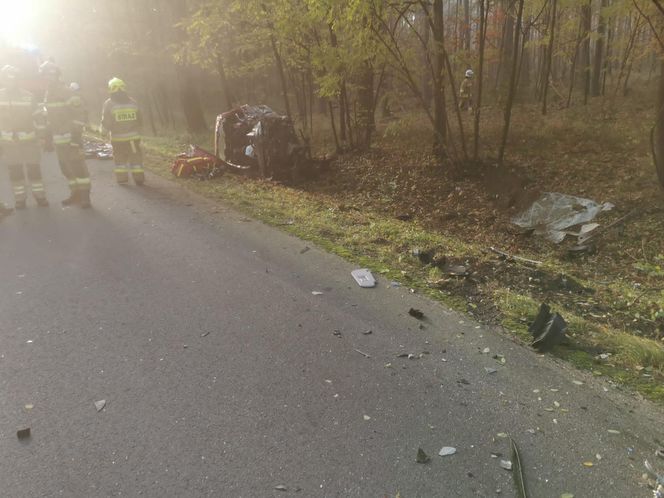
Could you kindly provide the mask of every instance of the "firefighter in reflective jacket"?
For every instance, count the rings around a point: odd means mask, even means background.
[[[141,137],[140,133],[142,121],[140,110],[135,100],[127,94],[126,85],[121,79],[114,77],[108,83],[108,89],[110,96],[104,103],[102,111],[102,132],[110,133],[115,165],[115,173],[117,182],[122,185],[129,183],[129,173],[130,171],[136,185],[142,185],[145,179],[140,141]]]
[[[44,104],[46,111],[48,127],[53,137],[53,141],[62,173],[69,180],[70,196],[61,203],[66,206],[76,204],[85,208],[90,207],[90,198],[91,182],[83,151],[74,138],[80,134],[85,126],[85,111],[81,98],[72,92],[70,88],[60,80],[60,69],[53,62],[47,61],[41,65],[40,71],[48,83]]]
[[[7,166],[13,190],[16,209],[25,208],[27,199],[26,180],[26,172],[32,193],[39,206],[49,206],[45,194],[40,165],[41,155],[37,134],[37,125],[35,121],[39,116],[35,99],[31,93],[19,87],[18,80],[18,71],[15,67],[7,65],[2,68],[1,77],[4,88],[0,92],[0,143],[3,153],[2,159]]]

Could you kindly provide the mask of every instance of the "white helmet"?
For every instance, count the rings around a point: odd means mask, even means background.
[[[472,69],[468,69],[467,71],[466,69],[465,76],[467,78],[472,78],[474,75],[474,73]]]

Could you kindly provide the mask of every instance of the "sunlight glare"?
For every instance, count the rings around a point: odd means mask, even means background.
[[[27,44],[33,42],[32,23],[34,21],[38,2],[34,0],[0,0],[0,40],[14,45]]]

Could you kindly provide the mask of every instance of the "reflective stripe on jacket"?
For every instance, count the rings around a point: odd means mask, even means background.
[[[102,129],[111,133],[111,141],[130,141],[140,139],[141,117],[140,110],[136,102],[131,98],[127,96],[123,101],[114,100],[110,98],[105,101],[102,111]]]
[[[0,141],[24,141],[36,139],[36,127],[35,122],[37,105],[33,96],[30,92],[19,88],[6,88],[0,90]]]

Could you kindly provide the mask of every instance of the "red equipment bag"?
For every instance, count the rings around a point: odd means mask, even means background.
[[[194,176],[207,176],[212,172],[219,161],[215,155],[195,145],[190,145],[189,151],[178,155],[170,168],[173,175],[179,178],[186,178]]]

